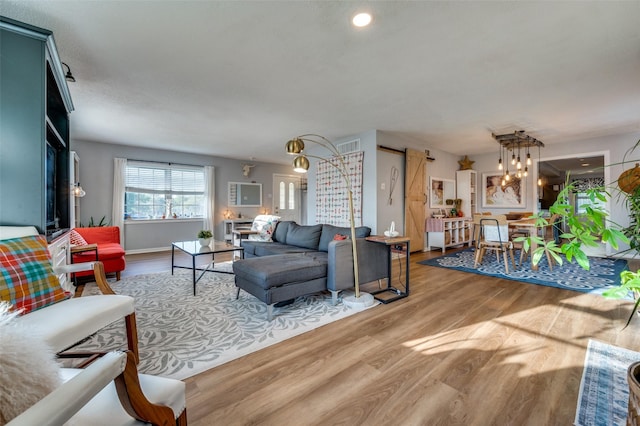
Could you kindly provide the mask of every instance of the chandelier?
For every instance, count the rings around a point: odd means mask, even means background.
[[[492,136],[500,145],[500,150],[498,164],[498,170],[504,171],[502,182],[503,187],[511,178],[511,174],[509,170],[509,160],[507,156],[511,151],[511,156],[510,163],[512,167],[513,173],[517,178],[527,177],[529,173],[529,167],[532,163],[530,149],[538,147],[538,162],[540,159],[540,148],[545,146],[540,140],[526,134],[524,130],[520,130],[512,133],[497,135],[492,132]],[[523,168],[523,162],[521,159],[521,154],[526,154]],[[538,177],[538,185],[541,185],[541,179]]]

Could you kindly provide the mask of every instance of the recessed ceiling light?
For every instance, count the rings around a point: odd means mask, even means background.
[[[587,167],[591,164],[587,163],[584,163],[580,165],[583,167]]]
[[[356,15],[355,15],[352,20],[354,26],[359,27],[364,27],[370,24],[372,19],[371,15],[367,13],[360,13]]]

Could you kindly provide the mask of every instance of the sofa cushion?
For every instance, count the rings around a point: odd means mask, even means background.
[[[249,235],[250,240],[271,242],[273,232],[280,218],[279,216],[269,215],[259,215],[254,218],[251,229],[253,231],[257,231],[259,234]]]
[[[322,230],[322,224],[314,225],[302,226],[292,222],[289,226],[286,238],[286,244],[317,250]]]
[[[272,240],[275,242],[286,243],[286,238],[287,234],[290,224],[295,223],[294,221],[281,221],[276,224],[275,230],[272,236]]]
[[[120,243],[120,228],[116,226],[106,226],[102,227],[80,227],[74,228],[86,241],[88,244],[109,242],[114,243]]]
[[[110,259],[117,259],[123,257],[125,254],[125,252],[121,245],[116,243],[99,243],[98,246],[98,260],[103,261]],[[75,263],[88,262],[95,261],[95,251],[87,251],[72,255]]]
[[[334,238],[338,234],[345,235],[350,238],[351,234],[351,227],[337,227],[332,225],[326,224],[322,224],[322,231],[319,243],[318,250],[326,252],[329,244]],[[355,227],[356,238],[365,238],[369,236],[372,229],[366,226]]]
[[[275,243],[266,243],[264,244],[255,246],[254,254],[257,256],[269,256],[285,254],[292,253],[296,253],[315,252],[315,250],[310,249],[297,246]]]
[[[86,240],[76,231],[72,229],[69,234],[70,242],[71,245],[74,246],[82,245],[86,245],[88,244]]]
[[[233,263],[233,270],[237,279],[243,279],[255,284],[265,289],[288,284],[289,283],[309,281],[327,276],[327,264],[313,257],[304,254],[294,255],[289,254],[280,256],[262,257],[239,260]]]
[[[25,314],[71,297],[61,287],[57,277],[54,273],[45,236],[40,235],[0,240],[0,299],[11,304],[15,310],[21,310]]]

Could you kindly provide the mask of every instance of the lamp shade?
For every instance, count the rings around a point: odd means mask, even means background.
[[[289,154],[299,154],[303,151],[305,146],[303,141],[299,138],[295,138],[291,140],[289,140],[286,144],[286,152]]]
[[[296,157],[293,162],[293,167],[295,172],[302,173],[306,173],[308,170],[310,166],[308,159],[304,156],[300,156]]]

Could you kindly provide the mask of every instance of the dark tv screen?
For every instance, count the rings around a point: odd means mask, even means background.
[[[47,229],[56,229],[56,172],[57,152],[55,148],[48,143],[46,145],[47,152],[46,157],[45,171],[46,189],[46,223]]]

